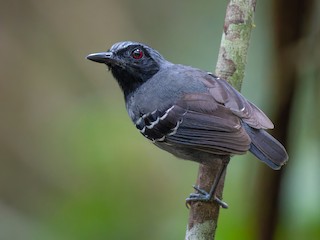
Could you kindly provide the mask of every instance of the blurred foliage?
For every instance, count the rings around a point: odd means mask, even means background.
[[[126,114],[122,95],[111,75],[103,66],[85,60],[86,55],[93,52],[106,50],[115,42],[125,40],[135,40],[147,43],[157,49],[169,60],[210,70],[214,69],[220,41],[226,3],[219,1],[164,1],[129,0],[85,1],[59,1],[15,0],[1,1],[0,16],[0,50],[1,54],[0,89],[0,240],[30,239],[183,239],[189,211],[184,207],[184,198],[190,193],[197,174],[197,164],[178,160],[153,146],[136,131]],[[278,229],[277,239],[319,239],[320,218],[319,163],[319,101],[320,92],[319,85],[319,67],[314,61],[319,59],[319,49],[309,49],[313,58],[301,59],[301,89],[296,99],[289,150],[290,160],[286,168],[282,197],[281,219]],[[230,205],[230,210],[221,211],[217,239],[251,239],[255,231],[254,202],[257,191],[266,191],[256,187],[258,168],[267,167],[247,155],[234,157],[227,176],[224,198]],[[272,46],[270,8],[269,2],[258,1],[255,30],[252,37],[245,81],[242,89],[245,96],[271,114],[270,100],[274,97],[269,80],[272,76]],[[315,19],[314,34],[301,45],[307,46],[319,38],[319,20]],[[320,14],[319,3],[315,15]]]

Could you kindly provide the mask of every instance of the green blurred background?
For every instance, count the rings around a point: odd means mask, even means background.
[[[153,146],[137,132],[126,113],[122,93],[105,66],[86,61],[85,56],[89,53],[106,50],[115,42],[125,40],[142,41],[160,51],[168,60],[213,71],[218,53],[226,5],[226,1],[184,1],[172,0],[154,1],[140,0],[134,1],[126,0],[60,1],[15,0],[1,1],[0,16],[0,168],[0,240],[103,239],[183,239],[189,213],[183,202],[192,190],[198,168],[196,163],[178,160]],[[320,239],[320,220],[319,103],[320,88],[315,78],[319,80],[319,63],[314,64],[314,59],[319,60],[319,48],[312,49],[311,60],[295,57],[301,60],[300,82],[294,103],[288,148],[290,160],[285,169],[281,189],[280,213],[275,239]],[[221,211],[217,239],[255,239],[257,228],[256,209],[265,207],[257,205],[257,195],[268,194],[268,190],[257,187],[260,175],[259,170],[267,167],[249,155],[234,157],[228,169],[224,197],[231,209]],[[245,79],[242,89],[243,94],[266,112],[272,119],[273,109],[271,100],[275,97],[272,89],[273,67],[272,7],[270,1],[258,1],[255,22],[256,27],[252,34]],[[319,39],[319,17],[314,18],[313,34],[302,45]],[[319,5],[315,7],[316,16],[320,16]]]

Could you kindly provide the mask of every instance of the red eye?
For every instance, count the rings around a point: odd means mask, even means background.
[[[142,58],[144,54],[142,50],[138,48],[134,50],[133,50],[131,54],[131,56],[135,59],[141,59]]]

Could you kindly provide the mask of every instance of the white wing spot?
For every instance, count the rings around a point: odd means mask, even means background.
[[[167,135],[170,136],[176,134],[177,131],[179,127],[182,122],[182,118],[181,120],[179,120],[174,128],[172,129],[173,131]]]
[[[155,120],[157,121],[152,122],[151,125],[145,127],[149,128],[147,129],[152,129],[155,125],[159,123],[160,120],[159,117]]]
[[[167,110],[166,111],[164,115],[160,117],[160,120],[164,120],[168,115],[170,111],[175,107],[173,106]]]
[[[155,141],[162,141],[160,142],[164,141],[166,136],[163,136],[163,137],[156,139],[152,140]]]
[[[144,114],[141,118],[145,119],[149,114],[147,113],[148,114]]]

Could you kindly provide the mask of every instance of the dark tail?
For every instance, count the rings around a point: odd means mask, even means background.
[[[288,160],[288,156],[286,151],[282,144],[264,130],[262,129],[255,129],[251,127],[244,123],[244,128],[245,126],[246,131],[250,137],[252,142],[251,143],[249,151],[253,154],[259,159],[265,163],[270,167],[275,170],[279,170]]]

